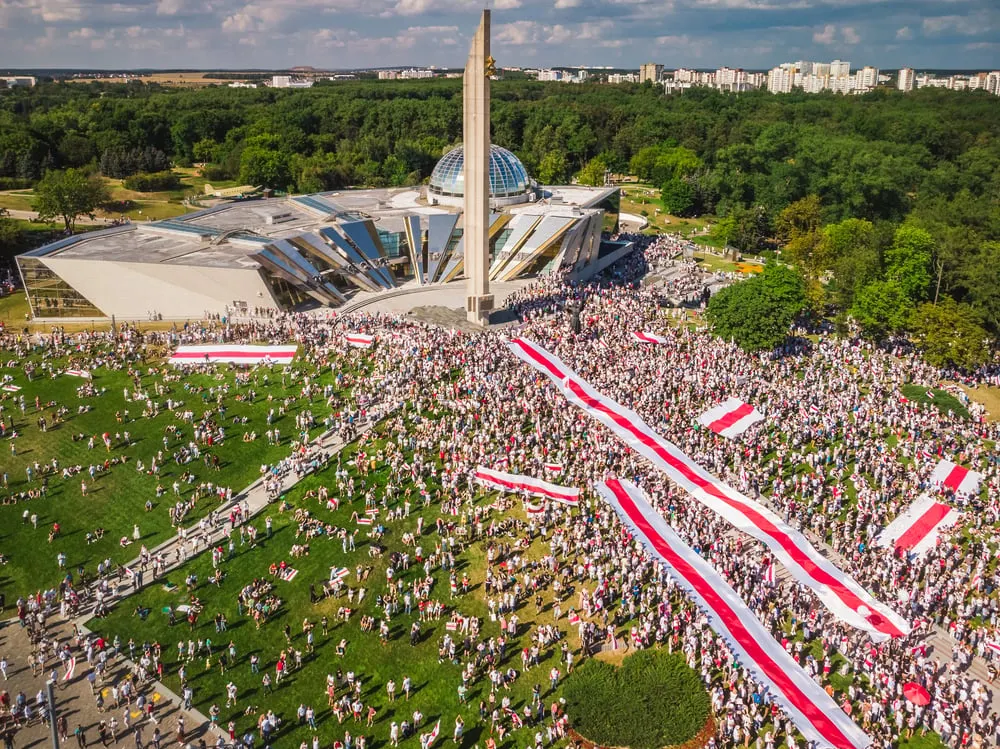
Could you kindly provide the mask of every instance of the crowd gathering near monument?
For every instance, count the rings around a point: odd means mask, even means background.
[[[180,722],[174,736],[159,735],[154,704],[145,696],[154,680],[171,679],[184,707],[200,704],[216,730],[199,736],[206,745],[279,746],[293,725],[311,733],[303,748],[357,749],[464,741],[474,723],[479,747],[546,747],[565,738],[573,726],[558,689],[582,661],[603,654],[654,648],[680,654],[703,681],[716,723],[710,746],[806,749],[791,717],[734,656],[731,647],[661,564],[640,547],[592,486],[613,476],[637,483],[679,536],[717,570],[804,671],[883,749],[932,730],[951,748],[1000,743],[993,679],[1000,663],[997,526],[1000,519],[999,427],[956,386],[969,418],[904,397],[902,386],[997,385],[1000,367],[958,373],[931,367],[904,341],[881,344],[803,327],[778,351],[749,354],[699,324],[698,307],[680,313],[663,299],[698,300],[708,279],[685,260],[680,239],[633,235],[638,250],[596,281],[581,285],[549,275],[506,300],[518,322],[474,335],[386,314],[274,314],[155,333],[125,326],[110,332],[3,335],[0,376],[11,386],[0,401],[4,454],[16,455],[23,434],[60,423],[88,448],[89,464],[68,465],[36,448],[24,479],[2,472],[5,522],[25,523],[52,537],[62,532],[51,506],[39,528],[36,506],[60,502],[52,487],[86,496],[110,473],[136,471],[147,489],[113,556],[78,565],[38,544],[38,567],[59,566],[61,582],[8,602],[33,638],[34,652],[1,654],[61,681],[68,669],[113,693],[93,690],[107,714],[88,742],[189,745],[192,719]],[[913,627],[909,634],[880,641],[834,616],[807,587],[784,575],[769,550],[699,503],[611,432],[566,402],[558,387],[513,356],[505,341],[515,335],[546,347],[602,393],[637,413],[709,472],[770,509]],[[361,638],[419,643],[431,631],[441,663],[452,663],[455,718],[436,722],[406,707],[413,683],[408,673],[372,676],[352,657]],[[960,520],[919,555],[876,543],[883,529],[924,492],[962,512]],[[162,351],[198,343],[299,345],[293,364],[163,366]],[[220,485],[217,444],[263,442],[283,453],[258,471],[269,502],[258,514],[238,486]],[[531,503],[481,487],[474,477],[478,465],[582,489],[579,504]],[[696,417],[730,395],[752,404],[765,417],[734,440],[699,425]],[[182,566],[184,606],[149,612],[140,591],[200,554],[211,561],[210,574],[200,578]],[[322,644],[326,680],[303,688],[310,696],[294,713],[275,711],[268,701]],[[30,384],[69,369],[86,373],[74,400],[43,404]],[[9,731],[46,713],[45,695],[4,694],[0,701]],[[944,458],[982,475],[979,491],[968,494],[932,483],[931,472]],[[141,538],[149,512],[168,517],[179,538],[167,549],[148,548]],[[314,605],[333,598],[331,613],[294,612],[278,623],[292,585],[308,591]],[[134,422],[165,415],[170,419],[159,444],[132,441]],[[102,619],[117,606],[132,612],[136,632],[129,638],[102,630]],[[127,372],[124,407],[109,409],[101,372]],[[284,648],[251,654],[253,631],[282,626]],[[107,426],[102,433],[77,435],[72,417],[82,409],[100,411]],[[51,634],[52,621],[85,613],[97,617],[70,638]],[[176,641],[151,642],[138,624],[169,616]],[[239,556],[246,547],[265,548],[273,562],[246,577]],[[226,678],[225,692],[200,696],[195,674],[216,670]],[[316,556],[329,557],[329,579],[308,579],[295,569]],[[216,594],[228,597],[246,626],[213,609]],[[260,404],[259,418],[227,415],[237,401]],[[318,484],[301,498],[285,487],[305,475]],[[73,560],[105,529],[97,516]],[[919,705],[903,693],[905,684],[918,684],[929,697]],[[354,450],[345,456],[314,439],[321,433]],[[667,285],[641,283],[645,274],[672,269]],[[952,644],[950,657],[927,642],[938,631]],[[371,347],[354,347],[344,339],[351,332],[373,337]],[[134,704],[147,715],[139,732],[130,716]],[[273,531],[278,520],[294,527],[294,539]],[[511,685],[532,689],[527,699],[512,699]],[[235,370],[235,378],[205,385],[220,371]],[[639,331],[655,332],[660,343],[637,342]],[[972,662],[986,665],[988,680],[972,675]],[[379,716],[383,698],[393,705],[390,721]],[[460,563],[475,549],[480,569]],[[483,616],[470,613],[472,598],[486,606]],[[128,658],[127,678],[111,667]],[[580,308],[577,331],[568,311]]]

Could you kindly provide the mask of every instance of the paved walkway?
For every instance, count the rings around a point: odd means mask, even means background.
[[[57,716],[66,717],[68,740],[62,744],[67,747],[80,746],[74,732],[78,726],[82,726],[87,746],[99,744],[98,728],[100,721],[108,721],[112,716],[118,721],[117,742],[107,741],[110,746],[124,745],[135,747],[135,726],[139,727],[142,742],[146,746],[152,741],[155,728],[159,728],[165,747],[177,739],[178,718],[183,715],[176,697],[153,682],[145,686],[143,693],[154,705],[156,724],[139,713],[135,705],[112,708],[109,686],[126,675],[129,665],[123,657],[112,661],[105,685],[99,685],[107,706],[102,712],[97,709],[96,696],[87,679],[91,669],[80,654],[73,678],[67,681],[62,679],[63,669],[59,669],[60,678],[55,691]],[[0,682],[0,688],[8,692],[13,702],[19,692],[23,692],[31,705],[40,689],[44,691],[49,671],[57,661],[50,660],[42,674],[33,676],[28,665],[28,655],[32,648],[27,631],[12,620],[0,625],[0,655],[8,659],[8,679]],[[50,746],[50,728],[37,719],[15,731],[14,746],[18,749]],[[61,642],[69,641],[73,636],[72,623],[51,619],[47,633]],[[184,715],[185,739],[197,741],[205,731],[204,721],[194,720],[192,716]],[[126,710],[133,728],[125,730],[124,726]],[[215,740],[206,738],[207,743],[213,744]]]

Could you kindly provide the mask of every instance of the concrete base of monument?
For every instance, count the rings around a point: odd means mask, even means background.
[[[482,327],[466,321],[467,286],[464,279],[450,283],[421,286],[414,281],[394,290],[386,292],[358,294],[346,305],[335,312],[339,315],[355,312],[377,312],[408,315],[424,321],[464,330],[481,330]],[[503,308],[509,298],[532,283],[532,278],[491,284],[490,291],[493,297],[494,310],[489,316],[490,326],[507,324],[517,319]]]

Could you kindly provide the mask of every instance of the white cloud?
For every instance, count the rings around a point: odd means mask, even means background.
[[[80,21],[83,17],[83,7],[74,0],[30,0],[26,4],[33,14],[39,17],[47,23],[54,23],[70,21]]]
[[[836,27],[832,24],[827,24],[822,31],[818,31],[813,34],[812,38],[815,43],[827,45],[833,44],[836,32]]]
[[[812,39],[814,43],[826,45],[833,45],[839,43],[847,45],[854,45],[860,42],[861,38],[854,27],[850,26],[841,27],[839,30],[835,24],[826,24],[822,30],[813,33]]]
[[[896,30],[896,39],[905,40],[909,40],[913,38],[913,33],[909,26],[904,26]]]
[[[175,15],[183,10],[185,4],[184,0],[158,0],[156,8],[157,15],[164,16],[171,16]]]
[[[932,35],[951,32],[963,35],[975,35],[990,32],[993,25],[986,13],[973,13],[966,15],[951,15],[932,17],[923,19],[922,26],[924,33]]]
[[[579,7],[581,4],[581,0],[556,0],[554,7],[556,9],[567,9]]]

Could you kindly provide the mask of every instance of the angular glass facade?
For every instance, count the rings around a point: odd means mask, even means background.
[[[34,317],[104,317],[105,314],[48,267],[39,258],[21,255],[17,259],[27,295]]]

